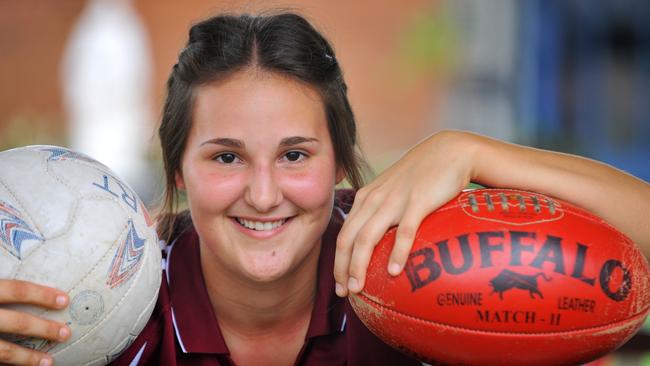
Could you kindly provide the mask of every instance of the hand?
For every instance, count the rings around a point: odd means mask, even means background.
[[[337,296],[346,296],[349,290],[356,293],[362,290],[365,280],[366,272],[374,247],[389,228],[398,224],[395,244],[388,263],[388,272],[392,275],[397,275],[402,271],[413,243],[417,229],[425,216],[450,200],[466,187],[472,177],[473,147],[471,134],[453,131],[444,131],[431,136],[406,153],[401,159],[380,175],[370,184],[364,187],[357,192],[353,206],[338,236],[334,270]]]
[[[61,342],[67,340],[71,333],[70,329],[64,324],[54,321],[44,319],[25,313],[11,310],[1,305],[5,304],[29,304],[51,309],[64,309],[68,303],[68,297],[64,292],[51,288],[24,281],[0,279],[0,333],[30,336]],[[52,357],[45,353],[25,348],[4,340],[0,339],[0,364],[27,365],[52,365],[53,361]]]

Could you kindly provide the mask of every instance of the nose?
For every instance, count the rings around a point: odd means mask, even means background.
[[[274,175],[273,168],[266,165],[259,165],[254,168],[247,185],[244,196],[246,203],[255,208],[258,212],[265,213],[270,211],[281,203],[283,198],[282,191]]]

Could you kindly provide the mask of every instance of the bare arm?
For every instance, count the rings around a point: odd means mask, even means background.
[[[575,204],[599,216],[628,236],[642,249],[646,256],[650,258],[650,184],[613,167],[597,161],[573,155],[537,149],[510,144],[476,135],[469,135],[477,146],[474,169],[471,175],[473,181],[489,186],[527,189],[562,199]]]
[[[417,145],[370,184],[358,192],[355,202],[338,238],[334,272],[337,285],[337,294],[344,297],[348,291],[358,292],[363,288],[366,271],[374,246],[389,227],[397,225],[396,242],[388,264],[390,273],[397,276],[407,259],[418,226],[425,216],[451,199],[472,181],[491,187],[524,189],[547,194],[573,203],[598,215],[627,235],[640,246],[646,256],[650,257],[650,184],[605,164],[581,157],[511,144],[471,133],[456,131],[446,131],[433,135]]]

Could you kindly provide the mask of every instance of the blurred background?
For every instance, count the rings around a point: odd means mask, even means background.
[[[153,207],[161,191],[162,173],[156,131],[167,75],[186,40],[191,23],[222,11],[251,12],[280,8],[297,11],[310,19],[331,41],[344,70],[360,131],[362,147],[376,173],[392,163],[411,146],[432,133],[445,128],[466,129],[510,141],[593,157],[650,181],[650,2],[643,0],[362,0],[265,1],[63,0],[0,0],[0,150],[28,144],[59,144],[84,152],[107,164],[135,188],[146,203]],[[597,362],[601,365],[650,365],[650,321],[644,330],[618,352]]]

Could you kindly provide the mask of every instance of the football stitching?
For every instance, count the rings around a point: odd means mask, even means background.
[[[551,199],[555,201],[559,204],[555,207],[561,208],[563,211],[584,219],[590,222],[604,226],[617,235],[617,237],[622,238],[625,245],[634,249],[638,249],[634,242],[612,225],[598,216],[578,207],[574,208],[573,205],[568,202],[564,205],[565,201],[553,198]],[[501,192],[510,192],[514,193],[517,192],[529,194],[535,194],[539,196],[551,198],[551,197],[544,195],[522,190],[504,189],[480,189],[480,191]],[[453,204],[442,207],[434,212],[444,212],[455,209],[463,209],[463,204],[457,201]]]

